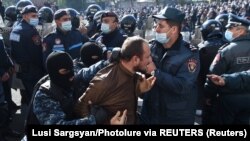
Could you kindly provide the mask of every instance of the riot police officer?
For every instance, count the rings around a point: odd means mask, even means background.
[[[228,14],[220,14],[214,19],[216,20],[221,23],[221,24],[223,28],[223,32],[227,31],[226,30],[226,26],[228,22]]]
[[[2,30],[5,32],[2,33],[5,45],[7,49],[7,52],[10,53],[10,43],[9,39],[10,33],[12,29],[12,27],[14,24],[17,18],[17,16],[16,7],[14,6],[10,6],[6,8],[5,12],[5,16],[4,19],[5,17],[6,29],[5,27],[6,31]]]
[[[134,32],[136,27],[136,18],[135,20],[134,16],[130,15],[126,15],[121,19],[120,26],[120,27],[123,33],[127,35],[129,37],[134,36]]]
[[[200,56],[200,60],[201,64],[200,71],[198,78],[199,94],[199,103],[198,107],[199,109],[202,104],[203,106],[202,101],[205,99],[203,98],[204,92],[204,85],[206,80],[206,76],[209,72],[209,67],[211,64],[214,58],[217,53],[219,48],[227,42],[223,40],[223,28],[221,24],[217,21],[213,19],[210,19],[203,23],[200,29],[201,31],[203,41],[199,44],[198,44]],[[209,116],[211,116],[211,112],[209,108],[205,108],[203,111],[203,124],[208,124],[209,122]]]
[[[103,13],[104,13],[106,12],[102,10],[97,12],[96,12],[93,19],[94,21],[94,23],[96,27],[96,32],[94,33],[98,33],[97,34],[101,32],[100,29],[101,31],[101,17]]]
[[[39,22],[39,26],[37,28],[39,32],[39,33],[42,38],[49,34],[49,33],[53,31],[53,27],[52,24],[53,20],[53,16],[54,14],[52,9],[48,7],[43,7],[41,8],[40,8],[38,12]]]
[[[91,6],[90,4],[86,10],[86,16],[88,21],[88,25],[86,25],[86,26],[88,30],[87,36],[88,35],[90,37],[92,37],[97,31],[96,32],[96,27],[94,23],[93,18],[95,14],[96,13],[101,10],[103,9],[98,5],[96,4],[91,4]]]
[[[248,70],[250,68],[249,55],[250,50],[249,45],[250,41],[249,28],[250,22],[246,19],[237,16],[233,14],[229,14],[229,18],[228,23],[226,27],[227,29],[225,33],[225,37],[230,43],[219,51],[215,58],[210,67],[210,72],[217,75],[228,74],[235,73],[236,72]],[[248,93],[242,92],[235,93],[226,88],[219,91],[217,91],[217,87],[213,85],[211,81],[208,79],[205,84],[205,91],[206,101],[208,106],[214,104],[212,100],[216,100],[218,104],[216,108],[215,106],[216,112],[217,120],[219,124],[249,124],[250,110],[248,106],[248,102],[243,102],[245,98],[245,95],[248,95]]]
[[[48,7],[44,7],[40,8],[38,12],[39,20],[40,24],[47,23],[52,23],[53,21],[53,16],[54,14],[52,9]]]
[[[69,12],[67,9],[60,9],[56,11],[54,15],[54,19],[56,24],[56,30],[45,37],[43,41],[43,44],[44,64],[47,57],[52,51],[59,50],[69,53],[72,58],[75,59],[80,57],[80,49],[83,44],[89,40],[88,38],[84,36],[77,30],[72,30],[72,26],[71,19]]]
[[[22,21],[22,16],[21,12],[25,6],[30,5],[35,5],[29,0],[21,0],[16,4],[17,14],[17,23],[15,24],[16,26],[21,19]]]
[[[5,11],[5,17],[4,17],[7,22],[5,22],[7,27],[12,27],[14,23],[17,19],[17,11],[15,10],[17,10],[15,6],[12,5],[12,6],[7,7]]]
[[[76,29],[79,28],[80,24],[80,13],[76,10],[72,8],[67,8],[67,10],[68,10],[71,17],[72,29]]]
[[[21,79],[24,85],[26,92],[27,104],[29,103],[35,83],[44,75],[44,69],[42,63],[42,50],[41,39],[38,32],[35,27],[36,26],[38,25],[38,16],[37,12],[38,12],[36,7],[32,5],[29,5],[25,7],[24,8],[21,13],[23,18],[18,25],[14,27],[10,35],[11,49],[12,56],[14,60],[18,66],[19,69],[15,71],[17,71],[17,77]]]

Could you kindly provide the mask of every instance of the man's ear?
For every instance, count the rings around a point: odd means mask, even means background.
[[[59,20],[55,20],[56,25],[58,25],[60,21]]]
[[[137,56],[133,56],[133,60],[135,65],[139,65],[140,61],[140,58]]]

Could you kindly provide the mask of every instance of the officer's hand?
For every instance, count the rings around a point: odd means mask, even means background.
[[[90,113],[91,114],[95,117],[96,121],[96,124],[104,124],[105,122],[106,120],[107,122],[108,116],[108,111],[104,108],[101,106],[97,105],[93,105],[92,102],[89,101]]]
[[[8,72],[6,72],[2,75],[1,80],[2,82],[3,80],[3,82],[8,80],[9,79],[9,75]]]
[[[140,79],[139,85],[139,89],[141,93],[144,93],[150,90],[153,86],[156,80],[156,77],[152,76],[146,79],[145,75],[144,74],[140,74],[141,78]]]
[[[207,76],[215,85],[220,86],[224,86],[225,84],[225,79],[224,81],[223,77],[213,74],[209,74],[211,75],[207,75]]]
[[[124,110],[122,116],[120,116],[121,112],[119,111],[117,112],[115,116],[114,115],[110,121],[110,124],[113,125],[122,125],[126,124],[127,116],[127,110]]]

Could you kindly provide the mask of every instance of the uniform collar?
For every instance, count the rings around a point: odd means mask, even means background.
[[[175,43],[171,46],[173,47],[167,49],[167,51],[174,51],[179,50],[180,46],[181,47],[182,40],[182,36],[180,33],[179,36]]]

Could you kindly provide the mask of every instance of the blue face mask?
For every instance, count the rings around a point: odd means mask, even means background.
[[[231,31],[227,30],[226,30],[225,34],[225,38],[229,41],[230,41],[230,42],[234,39],[233,34]]]
[[[156,31],[156,40],[161,43],[164,44],[168,42],[169,42],[170,38],[168,37],[167,36],[167,35],[171,29],[166,33],[157,33]]]
[[[106,34],[110,32],[111,31],[109,25],[110,24],[102,23],[101,26],[101,31]]]
[[[70,31],[72,28],[72,26],[71,21],[65,21],[67,22],[62,22],[62,28],[61,26],[62,30],[66,31]]]
[[[39,22],[38,18],[30,18],[29,23],[29,24],[33,26],[37,26]]]

